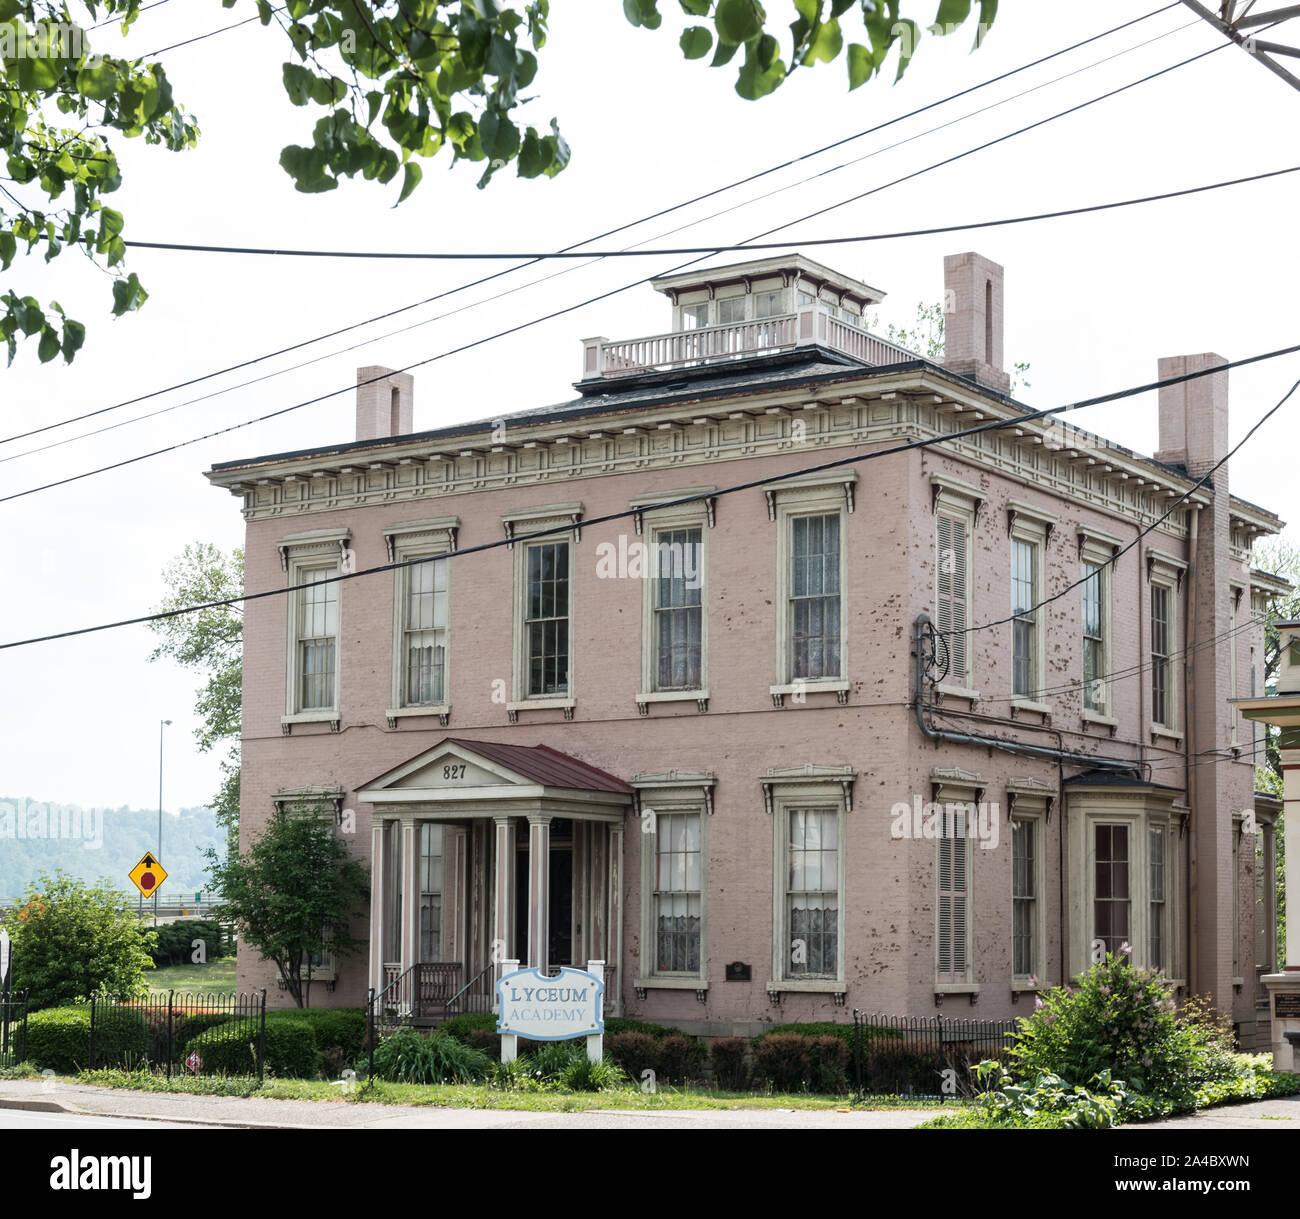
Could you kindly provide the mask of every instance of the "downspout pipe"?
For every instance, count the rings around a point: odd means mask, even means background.
[[[923,637],[926,629],[933,626],[928,614],[920,613],[914,621],[915,679],[914,686],[914,701],[916,722],[926,738],[937,741],[996,748],[1015,754],[1052,760],[1060,763],[1071,762],[1091,768],[1134,774],[1141,778],[1140,764],[1088,754],[1078,753],[1048,746],[1038,746],[988,735],[956,732],[935,727],[927,721],[922,660]]]

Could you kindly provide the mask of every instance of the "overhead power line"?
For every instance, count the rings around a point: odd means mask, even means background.
[[[481,338],[473,340],[366,380],[352,383],[299,403],[196,437],[44,484],[0,497],[1,503],[105,473],[289,413],[386,378],[394,373],[407,373],[453,355],[481,346],[602,301],[647,282],[656,276],[644,277]],[[1228,43],[1217,46],[1071,107],[897,178],[820,209],[798,220],[785,222],[757,234],[748,240],[758,240],[800,222],[829,212],[963,159],[968,156],[1038,128],[1225,49]],[[703,258],[696,258],[658,273],[671,274],[698,263]]]
[[[579,241],[564,250],[574,250],[746,185],[942,106],[1141,23],[1178,6],[1177,0],[1147,13],[901,115],[716,188]],[[135,404],[264,362],[471,289],[526,268],[530,263],[514,268],[507,268],[420,300],[325,333],[133,398],[0,439],[0,444],[8,443]]]
[[[1297,172],[1299,165],[1182,189],[1098,204],[967,223],[836,237],[792,237],[782,242],[753,242],[677,247],[629,248],[616,250],[527,252],[449,251],[425,252],[357,251],[314,249],[293,249],[137,241],[125,242],[128,247],[176,252],[190,252],[281,257],[398,260],[460,261],[527,260],[533,261],[675,256],[816,246],[834,246],[928,236],[1027,223],[1096,213],[1187,196],[1259,181]]]
[[[1162,524],[1199,489],[1207,484],[1214,474],[1287,402],[1300,386],[1298,379],[1276,403],[1249,429],[1244,437],[1195,481],[1191,487],[1174,501],[1164,513],[1150,524],[1139,530],[1133,539],[1114,551],[1113,555],[1097,564],[1098,568],[1112,566],[1120,556],[1137,546],[1139,542]],[[1014,614],[975,626],[954,630],[935,632],[946,640],[948,636],[965,635],[1007,624],[1058,600],[1087,581],[1091,576],[1084,576],[1055,593]],[[1203,370],[1204,375],[1226,371],[1235,366],[1232,361]]]
[[[1070,403],[984,423],[929,438],[923,438],[827,461],[792,471],[779,472],[707,492],[683,496],[655,505],[660,508],[670,508],[762,487],[800,475],[809,475],[949,442],[965,437],[1004,428],[1021,426],[1026,422],[1136,396],[1231,369],[1250,365],[1300,352],[1299,344],[1203,369],[1130,387]],[[0,650],[4,650],[177,617],[210,609],[225,608],[320,586],[385,573],[424,563],[453,560],[521,542],[570,532],[572,525],[561,525],[460,548],[447,554],[401,560],[311,582],[294,584],[105,623],[0,644]],[[628,509],[584,519],[585,528],[636,517],[639,509]],[[1300,387],[1300,380],[1244,437],[1233,453]]]

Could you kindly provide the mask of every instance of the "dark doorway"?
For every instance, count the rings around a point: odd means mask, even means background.
[[[550,879],[548,962],[550,966],[572,964],[573,862],[572,820],[556,818],[552,821],[549,857]],[[528,840],[526,834],[520,834],[516,844],[516,887],[515,954],[525,966],[533,964],[528,961]]]

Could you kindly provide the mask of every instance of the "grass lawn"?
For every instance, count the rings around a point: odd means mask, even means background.
[[[234,995],[236,986],[236,961],[234,957],[221,959],[204,965],[178,965],[146,971],[146,978],[151,990],[165,992],[169,990],[187,991],[196,993]]]
[[[801,1094],[768,1094],[663,1086],[654,1094],[623,1090],[595,1093],[511,1091],[479,1085],[414,1085],[380,1081],[368,1090],[359,1085],[347,1093],[338,1082],[267,1079],[260,1087],[255,1079],[220,1077],[167,1081],[158,1075],[113,1070],[82,1072],[72,1083],[160,1092],[359,1103],[374,1103],[463,1108],[524,1110],[548,1112],[578,1112],[594,1110],[826,1110],[847,1112],[869,1110],[959,1110],[962,1102],[892,1096],[857,1098]]]

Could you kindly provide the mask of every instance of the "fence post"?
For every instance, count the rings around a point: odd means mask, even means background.
[[[266,1007],[266,989],[262,988],[261,993],[259,1037],[258,1044],[258,1073],[259,1085],[264,1082],[264,1054]]]
[[[172,1075],[173,1041],[173,1000],[175,992],[172,988],[168,996],[167,1019],[167,1040],[166,1044],[167,1062],[166,1079],[170,1082]]]
[[[861,1059],[861,1026],[858,1009],[854,1008],[853,1012],[854,1028],[854,1064],[856,1096],[860,1098],[863,1094],[862,1064]]]
[[[373,1085],[374,1073],[374,1054],[375,1048],[374,1023],[375,989],[370,987],[367,1009],[367,1034],[368,1058],[367,1089]]]
[[[92,992],[90,1000],[90,1021],[88,1054],[89,1060],[89,1070],[93,1071],[95,1067],[95,1040],[96,1018],[96,995]]]
[[[29,989],[25,989],[22,993],[23,1007],[21,1047],[20,1053],[17,1059],[18,1062],[25,1062],[27,1049],[27,1029],[29,994]]]

